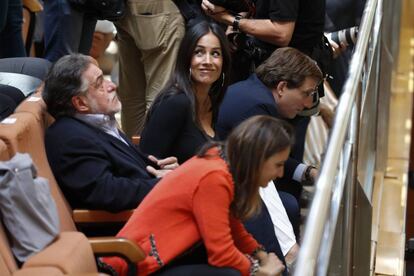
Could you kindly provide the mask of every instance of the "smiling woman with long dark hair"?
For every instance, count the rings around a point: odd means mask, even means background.
[[[188,28],[179,50],[176,66],[172,76],[165,88],[158,95],[148,113],[146,122],[142,133],[140,146],[143,152],[159,157],[172,155],[177,157],[180,163],[192,157],[205,142],[215,137],[215,124],[219,107],[227,87],[230,67],[230,56],[227,39],[221,27],[215,23],[207,21],[202,21]]]
[[[117,236],[126,238],[138,244],[146,254],[146,259],[138,264],[139,275],[146,275],[152,273],[156,275],[265,275],[269,276],[280,275],[284,267],[274,253],[267,253],[245,229],[241,222],[259,213],[262,205],[259,194],[259,188],[268,186],[269,181],[283,176],[284,163],[288,157],[293,139],[293,130],[286,122],[267,116],[255,116],[236,127],[224,143],[210,143],[205,145],[200,153],[163,178],[146,197]],[[116,269],[121,275],[125,275],[127,266],[120,258],[106,258],[105,261]]]

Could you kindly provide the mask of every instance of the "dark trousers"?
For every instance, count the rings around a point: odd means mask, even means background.
[[[13,57],[22,57],[26,56],[22,35],[23,12],[22,4],[22,0],[1,0],[0,3],[0,58]]]
[[[249,233],[251,233],[256,240],[262,245],[264,246],[267,252],[274,252],[281,261],[286,265],[283,253],[280,246],[275,233],[273,223],[266,205],[262,202],[262,208],[261,213],[254,217],[244,222],[244,225]],[[299,240],[300,212],[298,204],[295,198],[291,195],[287,193],[283,192],[279,192],[279,195],[284,206],[287,212],[289,219],[292,224],[295,235],[297,240]],[[283,275],[287,275],[286,269],[283,273]]]
[[[292,123],[294,127],[295,131],[295,143],[290,154],[290,156],[299,161],[303,160],[306,135],[307,129],[310,122],[310,118],[309,116],[303,117],[305,116],[296,116],[296,118],[292,120]]]
[[[310,121],[310,117],[297,116],[296,118],[290,121],[295,129],[295,144],[291,151],[290,156],[295,159],[302,162],[304,153],[304,149],[306,136],[306,132]],[[300,202],[301,195],[303,188],[302,184],[298,182],[285,177],[277,180],[277,187],[278,191],[286,192],[292,195],[296,198],[297,202]]]
[[[22,94],[19,89],[6,85],[0,84],[0,120],[2,120],[12,114],[17,106],[16,102],[13,98],[8,95],[10,94],[16,94],[20,93]]]
[[[212,275],[217,276],[241,276],[240,272],[236,269],[223,267],[224,268],[216,267],[212,266],[208,264],[208,260],[207,253],[205,246],[200,242],[168,264],[158,271],[152,274],[158,276],[180,276],[184,275],[193,276],[208,276]]]
[[[53,62],[65,55],[72,53],[80,53],[88,55],[92,44],[93,35],[96,23],[96,19],[87,15],[85,12],[73,9],[67,1],[68,0],[44,0],[44,25],[45,47],[45,58]]]
[[[159,273],[153,274],[159,276],[184,276],[182,275],[191,276],[212,276],[210,275],[219,276],[240,276],[241,274],[239,271],[231,268],[224,268],[214,267],[207,264],[195,264],[191,265],[184,265],[173,267],[169,269]]]

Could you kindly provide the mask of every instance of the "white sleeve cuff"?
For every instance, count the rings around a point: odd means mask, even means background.
[[[303,176],[304,173],[307,167],[307,165],[306,165],[302,163],[298,165],[295,170],[292,178],[294,178],[292,179],[298,182],[302,182]]]

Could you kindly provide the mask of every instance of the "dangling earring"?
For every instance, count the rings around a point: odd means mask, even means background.
[[[222,80],[221,87],[225,86],[224,85],[225,78],[225,74],[223,71],[222,76]]]
[[[192,70],[190,66],[189,71],[189,79],[191,82],[192,78]]]

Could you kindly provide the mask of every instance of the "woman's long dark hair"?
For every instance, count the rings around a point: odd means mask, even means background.
[[[197,126],[202,130],[202,128],[197,116],[197,102],[195,98],[195,94],[193,90],[191,76],[190,74],[191,62],[198,40],[203,36],[211,32],[219,39],[220,43],[223,61],[222,72],[221,77],[215,82],[213,84],[209,92],[209,95],[211,103],[211,109],[213,117],[213,124],[216,122],[219,108],[219,106],[223,98],[229,82],[231,63],[230,53],[227,38],[223,29],[216,23],[204,20],[189,27],[182,41],[179,49],[175,68],[170,79],[166,85],[157,96],[148,112],[147,121],[150,117],[152,112],[163,99],[169,96],[181,93],[185,93],[191,103],[193,119]]]
[[[224,144],[216,143],[210,143],[202,148],[197,156],[208,158],[207,152],[209,148],[220,145],[223,157],[227,162],[234,181],[235,189],[234,198],[230,207],[232,215],[243,220],[248,218],[258,213],[261,207],[261,202],[259,192],[259,178],[264,162],[273,155],[291,147],[294,142],[294,137],[293,128],[287,122],[268,116],[260,115],[249,118],[234,129],[230,134]]]

